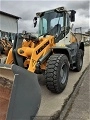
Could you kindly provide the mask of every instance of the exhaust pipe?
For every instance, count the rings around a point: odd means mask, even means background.
[[[41,98],[41,92],[40,87],[38,83],[37,75],[34,73],[28,71],[23,68],[20,67],[16,65],[10,65],[0,64],[0,118],[3,120],[33,120],[36,115],[37,112],[40,106]]]

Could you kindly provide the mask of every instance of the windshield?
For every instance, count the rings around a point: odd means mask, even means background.
[[[62,13],[58,13],[54,11],[50,11],[52,12],[45,12],[41,18],[40,16],[39,29],[39,36],[44,35],[49,32],[53,30],[53,29],[56,25],[60,25],[60,27],[63,27],[64,25],[64,19],[63,21],[64,17],[63,12]],[[52,33],[53,36],[54,34],[54,32],[50,32]]]

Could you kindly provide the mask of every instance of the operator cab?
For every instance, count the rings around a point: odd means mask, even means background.
[[[73,10],[67,11],[64,7],[61,7],[51,10],[43,12],[36,13],[36,17],[34,19],[34,27],[36,27],[37,23],[37,18],[39,18],[39,25],[38,36],[42,36],[46,37],[44,36],[49,35],[55,36],[56,40],[55,41],[56,43],[60,40],[64,38],[68,33],[70,29],[70,21],[73,22],[75,21],[75,13],[77,13]]]

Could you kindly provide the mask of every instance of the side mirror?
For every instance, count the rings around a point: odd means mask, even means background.
[[[34,25],[35,28],[37,24],[37,17],[34,17],[33,21]]]
[[[71,12],[70,19],[71,17],[71,22],[74,22],[75,20],[75,15],[76,11],[72,10],[70,10]]]

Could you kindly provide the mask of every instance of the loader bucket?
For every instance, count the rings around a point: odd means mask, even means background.
[[[41,99],[41,94],[40,87],[38,83],[37,75],[22,68],[16,65],[10,65],[0,64],[0,120],[33,120],[39,108]]]

